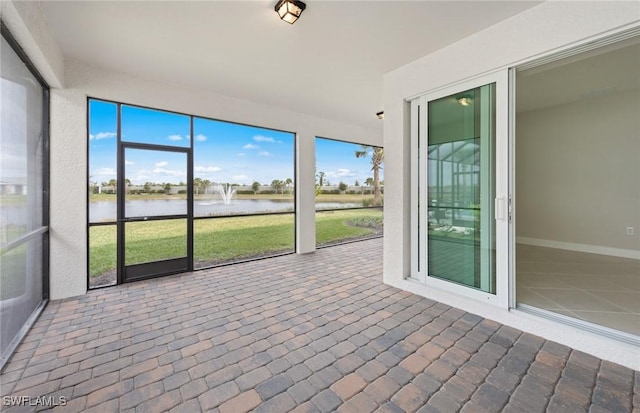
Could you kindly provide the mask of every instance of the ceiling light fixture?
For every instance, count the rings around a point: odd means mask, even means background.
[[[278,14],[281,19],[286,22],[292,24],[297,20],[305,9],[306,5],[302,1],[296,0],[279,0],[275,6],[275,10]]]
[[[467,95],[463,95],[456,97],[456,99],[460,105],[465,106],[469,106],[472,104],[473,100],[471,96]]]
[[[382,119],[380,120],[384,119],[384,112],[382,111],[377,113],[376,112],[376,116],[379,118],[377,119]]]

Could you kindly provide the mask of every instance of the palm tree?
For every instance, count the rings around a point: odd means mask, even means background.
[[[365,184],[368,188],[369,191],[373,185],[373,178],[371,177],[369,177],[365,180]]]
[[[199,194],[199,190],[202,185],[202,179],[198,177],[193,180],[193,188],[195,191],[196,195]]]
[[[283,186],[283,181],[275,179],[271,182],[271,186],[276,194],[278,193],[278,189],[279,191]]]
[[[287,178],[285,181],[285,184],[287,188],[291,188],[293,184],[293,180],[291,178]]]
[[[356,150],[355,153],[356,158],[364,158],[370,156],[373,174],[374,198],[373,205],[378,206],[382,205],[382,197],[380,185],[380,171],[382,168],[384,153],[383,148],[366,145],[360,145],[360,150]]]
[[[259,182],[255,181],[254,181],[252,185],[252,189],[254,193],[254,195],[257,194],[257,193],[261,186]]]

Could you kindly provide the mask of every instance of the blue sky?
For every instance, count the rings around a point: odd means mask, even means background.
[[[285,180],[289,178],[294,179],[294,134],[290,133],[194,117],[194,176],[219,183],[233,183],[250,185],[255,181],[268,185],[273,179]],[[185,147],[190,146],[189,120],[188,116],[122,105],[122,140],[126,141]],[[94,100],[90,100],[90,180],[97,182],[105,182],[116,178],[116,137],[117,121],[115,104]],[[336,186],[341,181],[351,185],[357,181],[362,185],[367,177],[373,177],[369,159],[356,159],[354,153],[360,145],[327,139],[317,138],[316,143],[316,170],[325,172],[325,180]],[[126,153],[126,176],[135,184],[186,181],[186,159],[184,154],[128,149]]]

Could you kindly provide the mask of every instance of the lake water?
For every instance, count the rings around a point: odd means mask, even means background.
[[[251,214],[260,213],[293,211],[294,205],[293,201],[283,200],[232,200],[229,205],[220,200],[194,200],[194,216],[198,217],[224,215]],[[187,201],[174,199],[162,200],[154,200],[137,200],[127,201],[125,207],[127,217],[174,215],[187,214]],[[115,202],[90,202],[90,222],[115,221],[117,212]],[[362,207],[361,203],[322,202],[316,204],[316,209],[329,209]]]

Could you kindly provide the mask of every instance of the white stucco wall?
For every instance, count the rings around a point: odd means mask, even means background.
[[[40,74],[51,87],[62,87],[64,75],[64,61],[63,56],[48,27],[37,2],[2,0],[0,4],[0,16],[13,36],[37,68]]]
[[[522,13],[452,45],[395,70],[385,75],[384,105],[385,111],[384,143],[385,149],[385,202],[384,281],[389,284],[466,310],[562,343],[597,356],[635,368],[640,368],[640,351],[637,347],[516,311],[507,311],[453,294],[428,289],[424,285],[404,279],[410,272],[410,167],[411,161],[409,128],[410,122],[406,99],[502,68],[507,68],[526,61],[585,42],[595,37],[640,25],[640,3],[634,1],[624,2],[567,2],[549,1]]]

